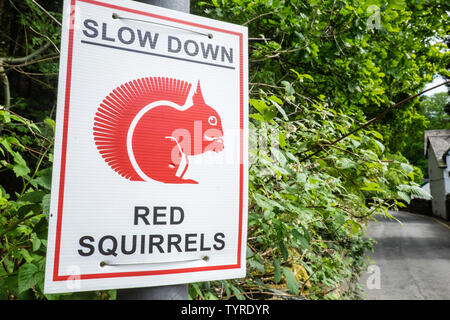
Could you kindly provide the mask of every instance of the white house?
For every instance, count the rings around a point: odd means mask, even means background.
[[[449,206],[450,200],[450,130],[446,129],[441,130],[426,130],[424,136],[425,140],[424,151],[428,161],[428,170],[430,181],[430,192],[433,198],[432,201],[432,207],[433,215],[439,217],[450,220],[450,210]]]

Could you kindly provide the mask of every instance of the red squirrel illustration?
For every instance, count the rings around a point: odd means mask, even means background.
[[[199,81],[195,92],[192,97],[192,106],[185,108],[191,88],[191,83],[167,77],[147,77],[128,82],[117,87],[102,101],[96,113],[94,120],[93,134],[95,143],[100,154],[108,165],[121,176],[132,181],[145,181],[154,180],[166,183],[179,184],[198,184],[194,179],[182,179],[188,168],[190,156],[198,155],[208,151],[219,152],[224,149],[222,122],[218,113],[210,106],[206,104],[201,89]]]

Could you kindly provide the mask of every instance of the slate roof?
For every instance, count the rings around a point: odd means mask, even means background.
[[[424,152],[426,157],[427,155],[428,145],[432,148],[436,157],[439,167],[447,167],[447,164],[445,162],[445,156],[450,150],[450,129],[444,129],[440,130],[426,130],[424,134],[425,141],[424,148]]]

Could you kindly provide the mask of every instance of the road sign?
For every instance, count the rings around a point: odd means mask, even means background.
[[[88,0],[65,0],[62,36],[57,117],[45,287],[47,293],[156,286],[241,277],[245,277],[245,262],[247,211],[247,31],[244,27],[131,1],[111,0],[107,2]]]

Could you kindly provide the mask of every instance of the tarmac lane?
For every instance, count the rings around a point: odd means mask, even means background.
[[[366,300],[450,300],[450,223],[426,216],[399,211],[390,213],[399,221],[379,216],[376,221],[371,221],[368,226],[368,236],[376,240],[373,252],[368,252],[371,264],[367,272],[361,276],[360,283],[365,288]]]

